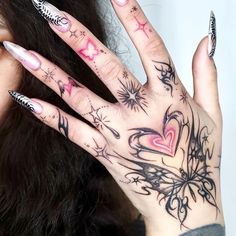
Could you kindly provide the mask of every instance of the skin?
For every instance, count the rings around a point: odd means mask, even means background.
[[[0,92],[1,96],[0,103],[0,122],[3,120],[6,114],[8,108],[11,102],[11,100],[9,97],[8,90],[14,90],[18,88],[21,78],[22,78],[21,73],[21,67],[20,67],[18,62],[11,57],[3,47],[0,47]],[[12,37],[7,28],[5,25],[4,18],[3,20],[0,15],[0,42],[4,42],[2,41],[7,40],[13,41]]]
[[[223,213],[221,203],[219,172],[222,128],[222,120],[218,97],[217,80],[217,74],[214,60],[207,55],[208,38],[204,38],[199,45],[193,60],[194,98],[187,93],[178,76],[170,56],[161,38],[151,25],[135,0],[131,0],[126,4],[121,6],[113,2],[114,9],[129,34],[141,57],[148,79],[147,83],[143,85],[130,73],[117,57],[95,38],[89,30],[67,13],[64,13],[71,24],[70,31],[59,31],[55,24],[50,23],[52,30],[74,50],[98,76],[111,91],[117,99],[119,103],[111,104],[94,94],[82,85],[74,85],[70,83],[70,76],[37,53],[31,51],[41,63],[41,67],[33,70],[23,64],[33,75],[52,89],[76,111],[91,123],[92,127],[69,115],[52,105],[40,100],[32,99],[44,109],[40,114],[33,114],[47,125],[55,129],[90,153],[105,166],[135,206],[143,215],[148,236],[164,235],[166,236],[179,235],[192,229],[211,224],[217,224],[224,225]],[[71,37],[71,31],[86,32],[77,37]],[[191,154],[192,148],[198,154]]]

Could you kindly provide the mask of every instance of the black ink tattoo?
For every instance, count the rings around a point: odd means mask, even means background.
[[[70,38],[75,37],[73,38],[78,38],[77,31],[78,30],[73,30],[75,31],[70,30]]]
[[[182,95],[181,93],[180,98],[181,96],[180,101],[184,103],[182,104],[187,104],[188,100],[188,94],[186,90],[182,89]]]
[[[130,9],[130,13],[133,13],[138,11],[138,7],[137,6],[133,6],[131,10]]]
[[[126,183],[129,184],[134,184],[134,177],[140,176],[139,181],[141,182],[140,186],[141,190],[135,193],[145,195],[149,195],[153,194],[153,191],[157,193],[159,204],[164,204],[165,208],[169,215],[179,220],[181,227],[189,228],[185,224],[189,211],[191,211],[191,205],[190,207],[191,200],[196,203],[198,200],[197,196],[201,196],[202,200],[215,208],[218,215],[219,209],[216,202],[216,186],[214,181],[211,177],[211,173],[209,169],[208,161],[212,159],[214,147],[210,148],[206,145],[207,139],[206,137],[211,134],[208,130],[207,126],[197,129],[197,133],[195,128],[194,119],[189,134],[189,143],[187,153],[182,148],[183,156],[182,167],[178,169],[177,168],[166,165],[162,158],[163,166],[132,160],[119,156],[129,162],[137,165],[137,168],[128,166],[121,163],[120,164],[131,171],[125,175]]]
[[[128,73],[125,69],[123,73],[123,78],[126,79],[130,78],[129,77]]]
[[[58,120],[58,129],[61,134],[62,134],[67,138],[69,138],[69,123],[67,118],[61,115],[59,108],[58,110],[59,117]]]
[[[41,68],[41,69],[44,73],[43,77],[45,82],[51,82],[53,80],[54,81],[55,72],[56,68],[55,67],[52,71],[49,67],[46,71]]]
[[[147,114],[145,107],[147,107],[148,104],[145,98],[145,94],[146,95],[143,87],[141,86],[143,85],[136,84],[132,81],[126,81],[124,84],[120,79],[121,87],[119,91],[118,89],[118,96],[121,102],[126,106],[132,110],[136,112],[137,111],[142,110]]]
[[[112,155],[107,152],[107,145],[103,146],[104,147],[99,146],[97,142],[96,142],[94,138],[93,140],[95,144],[95,147],[92,149],[97,153],[93,156],[96,158],[100,158],[101,157],[105,159],[112,164],[113,164],[111,160],[110,161],[111,157],[115,157],[116,159],[116,156]]]
[[[109,126],[108,127],[109,120],[107,120],[107,117],[102,115],[101,111],[100,113],[99,111],[104,108],[108,108],[106,107],[108,106],[100,107],[96,109],[94,107],[91,103],[91,101],[90,100],[91,107],[91,111],[88,113],[82,116],[89,115],[92,117],[94,126],[98,129],[103,129],[104,127],[110,131],[114,136],[116,139],[120,139],[120,135],[119,132]]]
[[[167,91],[170,91],[172,97],[173,95],[173,87],[174,85],[178,85],[176,77],[176,73],[174,67],[173,68],[170,58],[168,63],[164,62],[155,61],[153,60],[154,63],[158,65],[154,65],[155,69],[157,70],[160,75],[157,76],[162,83],[166,86]]]

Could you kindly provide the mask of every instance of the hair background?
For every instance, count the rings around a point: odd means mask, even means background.
[[[0,129],[0,230],[4,236],[13,236],[74,235],[92,236],[121,235],[126,235],[124,229],[130,221],[129,202],[116,184],[102,165],[86,152],[69,141],[55,131],[44,125],[31,114],[13,102],[5,120]],[[30,0],[5,0],[0,2],[0,11],[7,23],[16,43],[26,48],[36,51],[59,66],[66,72],[102,97],[112,102],[114,98],[102,83],[76,54],[60,39],[52,32],[47,23],[35,10]],[[106,33],[104,27],[104,23],[99,16],[99,8],[97,1],[91,0],[50,0],[49,2],[61,9],[68,12],[90,29],[102,42],[106,42]],[[58,96],[21,67],[23,79],[18,91],[30,97],[36,97],[58,106],[72,115],[77,116]]]

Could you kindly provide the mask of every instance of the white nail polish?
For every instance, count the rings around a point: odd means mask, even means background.
[[[42,16],[49,22],[58,30],[61,32],[65,32],[69,31],[71,27],[71,23],[67,17],[61,11],[51,4],[46,1],[42,0],[32,0],[32,2],[35,7]]]
[[[22,47],[16,44],[6,41],[4,41],[3,44],[6,49],[14,58],[20,62],[25,66],[32,70],[37,70],[41,67],[41,63],[39,59],[32,53],[28,51]]]
[[[41,66],[41,61],[32,53],[28,51],[22,47],[16,44],[6,41],[4,41],[3,44],[5,48],[14,58],[20,62],[25,66],[32,70],[38,70]]]
[[[216,19],[214,14],[213,11],[211,11],[209,25],[208,42],[208,53],[209,57],[213,58],[212,57],[214,56],[216,48],[217,35],[216,32]]]
[[[114,0],[117,5],[123,7],[121,6],[125,6],[128,2],[128,0]]]
[[[9,93],[13,99],[15,101],[20,105],[25,108],[32,112],[37,114],[41,114],[43,111],[43,107],[38,103],[23,95],[14,91],[9,91]]]

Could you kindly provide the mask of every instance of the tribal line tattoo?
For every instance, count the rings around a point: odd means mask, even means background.
[[[148,104],[145,98],[145,91],[142,86],[137,83],[136,85],[134,81],[126,81],[124,84],[120,79],[119,81],[121,84],[121,89],[117,92],[120,100],[123,104],[132,110],[137,111],[142,110],[147,114],[146,110],[145,112],[145,106],[146,108]]]
[[[163,124],[163,128],[162,132],[158,132],[152,129],[148,128],[141,128],[131,129],[130,131],[134,132],[129,139],[129,145],[135,152],[131,154],[139,159],[146,160],[143,156],[147,153],[160,154],[169,156],[174,157],[178,148],[178,147],[184,126],[188,128],[188,121],[185,123],[183,114],[179,111],[170,112],[170,106],[166,112],[164,117]]]
[[[104,108],[107,108],[107,106],[96,108],[98,109],[95,109],[90,100],[91,107],[91,111],[88,113],[82,116],[89,115],[92,117],[94,126],[98,129],[103,129],[104,127],[110,131],[116,139],[120,139],[120,135],[119,132],[109,126],[108,123],[111,121],[107,120],[107,117],[102,115],[99,111]]]
[[[170,91],[172,98],[173,96],[173,85],[178,85],[177,81],[176,80],[176,75],[175,70],[171,64],[171,62],[170,58],[168,63],[156,61],[152,61],[158,65],[154,65],[155,69],[160,73],[160,77],[159,75],[157,76],[162,83],[167,87],[167,91]]]
[[[67,118],[61,115],[59,108],[58,110],[57,108],[59,116],[58,121],[58,128],[59,132],[65,136],[67,138],[69,138],[69,123]]]
[[[131,163],[135,164],[137,168],[128,166],[121,163],[120,164],[131,171],[125,175],[126,184],[134,184],[134,176],[136,179],[139,175],[139,185],[141,189],[137,194],[145,195],[149,195],[153,194],[153,191],[157,193],[157,198],[160,205],[163,203],[168,214],[177,219],[180,223],[181,227],[188,227],[184,224],[191,209],[190,203],[192,199],[196,204],[199,200],[196,196],[200,196],[204,202],[208,203],[216,209],[216,215],[219,211],[216,201],[216,186],[214,181],[211,177],[211,173],[209,170],[208,160],[212,159],[214,147],[211,149],[205,145],[206,143],[205,135],[210,135],[207,126],[197,130],[197,134],[196,132],[194,122],[193,122],[189,136],[188,152],[183,151],[183,159],[181,168],[177,169],[178,168],[166,165],[162,158],[163,167],[153,164],[132,160],[119,156],[119,158],[124,159]]]
[[[33,5],[44,18],[45,19],[53,24],[53,25],[65,27],[70,27],[70,24],[68,20],[62,12],[61,12],[52,5],[46,1],[44,0],[32,0]]]

